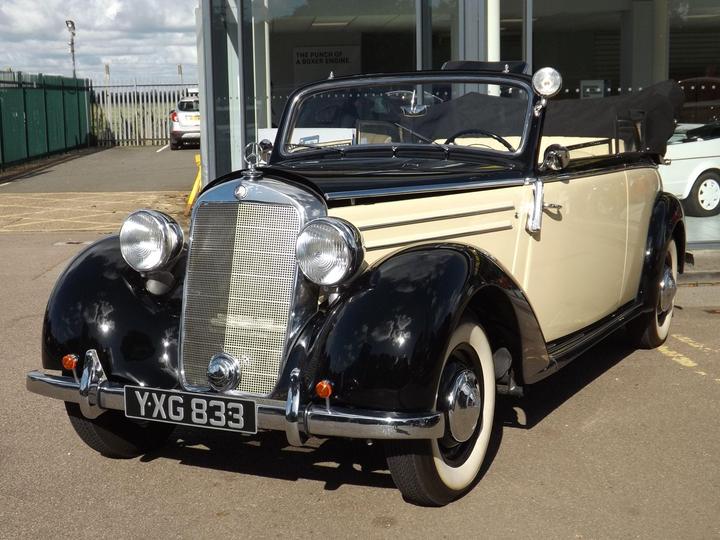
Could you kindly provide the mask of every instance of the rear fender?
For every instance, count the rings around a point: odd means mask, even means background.
[[[643,268],[638,295],[646,310],[654,310],[656,290],[655,281],[660,274],[664,259],[666,250],[671,240],[675,240],[678,253],[678,270],[681,274],[684,270],[686,238],[682,205],[676,197],[666,192],[660,192],[656,198],[650,220]]]

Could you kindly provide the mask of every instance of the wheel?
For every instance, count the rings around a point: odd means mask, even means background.
[[[654,297],[654,310],[644,314],[629,322],[627,328],[633,340],[639,347],[649,349],[655,348],[663,344],[668,336],[674,310],[674,301],[677,288],[678,256],[676,242],[671,240],[666,250],[664,262],[656,282],[655,289],[652,293]]]
[[[181,143],[177,141],[172,141],[171,139],[170,144],[170,149],[172,150],[176,150],[180,149],[182,143]]]
[[[65,402],[67,414],[74,429],[81,439],[89,446],[106,457],[117,458],[132,458],[163,446],[174,430],[175,425],[153,422],[138,422],[128,419],[121,413],[117,411],[107,411],[94,419],[89,419],[83,416],[78,404]]]
[[[437,410],[444,412],[446,426],[444,437],[435,440],[389,441],[386,445],[386,457],[393,480],[407,501],[426,506],[442,506],[459,497],[469,490],[478,476],[484,461],[493,430],[495,403],[495,382],[492,352],[483,328],[474,319],[464,319],[454,332],[445,355],[443,371],[437,393]]]
[[[720,213],[720,174],[716,171],[708,171],[701,174],[695,182],[688,198],[684,200],[686,211],[689,215],[700,217],[714,216]]]

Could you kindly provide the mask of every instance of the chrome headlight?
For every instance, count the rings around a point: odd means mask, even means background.
[[[139,272],[149,272],[163,268],[177,256],[181,250],[184,242],[182,230],[178,223],[165,214],[151,210],[139,210],[129,215],[124,221],[120,231],[120,247],[122,255],[128,265]]]
[[[307,278],[318,285],[330,286],[337,285],[352,277],[357,273],[364,258],[364,249],[359,231],[347,221],[338,218],[326,217],[312,220],[302,229],[297,238],[296,245],[296,256],[300,269]]]

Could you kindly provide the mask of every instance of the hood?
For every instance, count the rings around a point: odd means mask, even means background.
[[[265,177],[275,178],[309,187],[329,203],[337,204],[346,201],[369,198],[375,199],[384,197],[420,195],[434,193],[482,188],[484,184],[490,186],[498,182],[517,180],[521,183],[525,180],[518,167],[510,162],[504,163],[471,163],[449,160],[402,158],[372,159],[346,158],[334,160],[321,159],[304,161],[290,161],[267,167],[259,167]],[[244,171],[235,171],[210,183],[203,191],[222,183],[242,177]]]

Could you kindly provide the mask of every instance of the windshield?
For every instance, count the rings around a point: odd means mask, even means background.
[[[480,82],[476,79],[451,79],[449,75],[444,81],[413,78],[383,83],[381,79],[370,82],[357,81],[351,86],[345,81],[340,85],[303,94],[297,103],[282,136],[281,152],[288,156],[323,149],[331,150],[356,148],[365,145],[396,147],[408,144],[461,147],[479,151],[512,154],[519,152],[523,145],[529,108],[529,95],[521,84]]]

